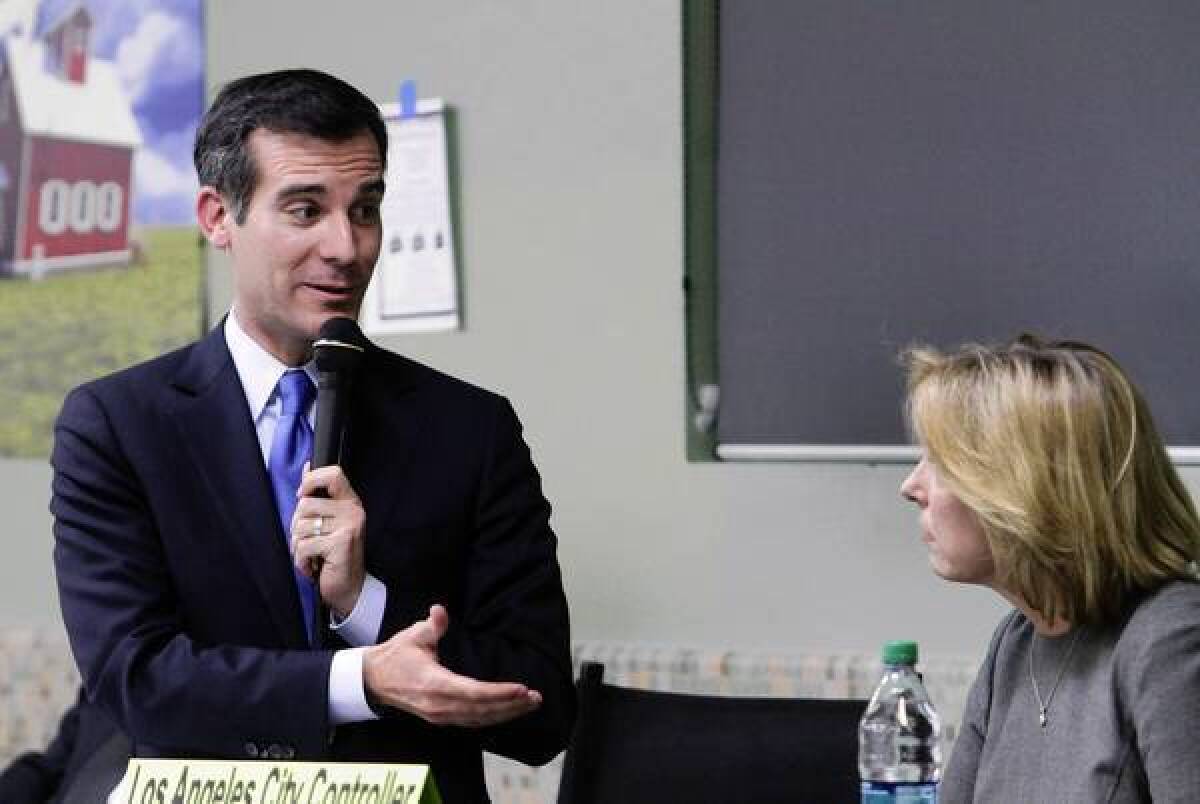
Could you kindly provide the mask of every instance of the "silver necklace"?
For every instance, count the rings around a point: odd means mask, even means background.
[[[1047,714],[1049,707],[1070,662],[1073,653],[1083,628],[1077,628],[1069,646],[1066,654],[1060,664],[1057,676],[1047,697],[1043,700],[1039,689],[1034,666],[1034,651],[1038,635],[1034,633],[1031,642],[1029,654],[1029,672],[1033,690],[1039,709],[1039,722],[1042,729],[1046,728],[1048,721]]]

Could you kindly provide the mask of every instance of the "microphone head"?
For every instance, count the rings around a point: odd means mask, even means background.
[[[314,358],[318,372],[341,372],[352,371],[361,360],[369,343],[354,320],[347,317],[334,317],[327,320],[320,328],[317,339],[313,345]]]

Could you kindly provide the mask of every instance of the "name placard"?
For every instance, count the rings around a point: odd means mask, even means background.
[[[367,763],[240,761],[170,759],[132,759],[121,782],[109,797],[108,804],[442,804],[428,766]]]

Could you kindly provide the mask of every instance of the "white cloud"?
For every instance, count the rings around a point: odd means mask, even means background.
[[[199,185],[190,167],[185,170],[178,168],[161,154],[147,147],[141,147],[135,156],[134,169],[135,192],[141,197],[152,197],[181,196],[194,197]]]
[[[192,170],[193,147],[196,133],[196,125],[190,125],[181,129],[164,133],[158,136],[153,145],[154,150],[158,151],[162,156],[181,168],[188,171]]]
[[[167,85],[179,83],[200,73],[203,63],[203,55],[196,36],[186,23],[177,17],[160,11],[153,11],[143,17],[134,31],[119,44],[116,53],[117,69],[128,92],[136,104],[152,84]]]

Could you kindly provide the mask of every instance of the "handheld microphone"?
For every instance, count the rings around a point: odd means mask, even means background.
[[[367,341],[355,321],[347,317],[333,317],[324,322],[312,347],[318,375],[314,441],[311,468],[315,469],[340,463],[350,390],[357,367],[365,353]]]
[[[340,463],[350,391],[355,372],[365,352],[368,343],[354,320],[347,317],[333,317],[323,324],[313,345],[314,359],[318,373],[314,439],[310,468],[315,469]],[[310,559],[312,576],[319,589],[319,577],[323,562],[320,557]],[[317,624],[325,623],[325,603],[318,592],[317,599]],[[329,496],[324,488],[317,488],[312,496],[321,497]]]

